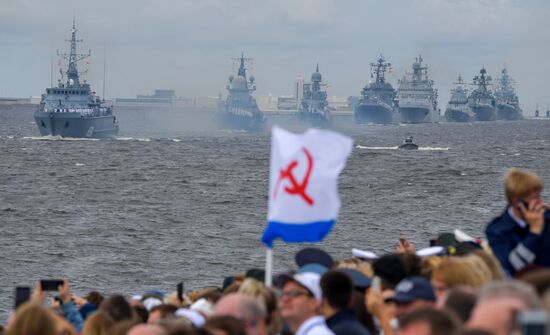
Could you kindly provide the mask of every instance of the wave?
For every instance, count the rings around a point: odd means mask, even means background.
[[[122,141],[136,141],[145,142],[149,142],[152,140],[149,138],[142,138],[124,137],[114,137],[115,140]]]
[[[23,139],[31,140],[52,141],[99,141],[99,139],[95,138],[80,138],[62,137],[58,135],[55,136],[49,135],[45,136],[35,136],[23,137]]]

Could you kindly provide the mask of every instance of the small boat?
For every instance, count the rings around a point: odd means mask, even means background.
[[[397,148],[407,150],[416,150],[418,149],[418,145],[414,143],[413,142],[413,137],[411,136],[407,138],[403,141],[403,143]]]

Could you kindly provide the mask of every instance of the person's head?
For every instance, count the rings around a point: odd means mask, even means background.
[[[167,333],[163,328],[157,325],[148,325],[140,324],[133,327],[128,331],[127,335],[166,335]]]
[[[279,305],[281,316],[294,333],[304,321],[318,314],[319,309],[321,302],[322,296],[320,284],[320,275],[313,273],[307,272],[305,273],[299,273],[292,276],[285,276],[284,280],[280,283],[282,291],[280,292]]]
[[[462,322],[463,323],[467,322],[469,318],[477,300],[477,297],[473,289],[462,287],[450,289],[442,303],[442,307],[455,313]]]
[[[98,292],[96,291],[90,291],[85,297],[85,298],[88,302],[89,303],[95,305],[95,306],[99,306],[102,302],[104,300],[104,296]]]
[[[471,253],[481,258],[485,262],[491,273],[492,277],[492,281],[501,280],[505,278],[504,272],[500,263],[496,257],[489,251],[483,250],[475,250]]]
[[[30,302],[22,305],[17,309],[14,319],[10,323],[5,333],[7,335],[56,335],[56,323],[51,311],[47,308],[37,303]]]
[[[475,288],[479,288],[485,282],[482,276],[470,265],[461,258],[459,257],[447,257],[440,262],[442,263],[432,271],[431,282],[434,288],[438,301],[444,298],[448,290],[455,287],[464,286]]]
[[[253,278],[248,278],[243,281],[238,290],[238,292],[261,300],[265,304],[266,312],[266,317],[265,321],[266,325],[269,329],[270,333],[279,333],[279,322],[277,306],[277,297],[274,291],[269,289],[261,282]]]
[[[382,279],[382,283],[383,289],[389,288],[394,289],[397,284],[403,279],[407,276],[407,268],[405,263],[402,258],[399,254],[388,254],[374,261],[373,266],[374,274]]]
[[[155,324],[159,322],[159,321],[168,317],[174,316],[175,313],[177,309],[177,307],[172,305],[166,304],[161,304],[163,305],[158,305],[152,308],[149,314],[147,321],[148,324]]]
[[[420,308],[404,315],[399,318],[399,334],[402,335],[441,335],[439,334],[451,335],[459,330],[459,324],[453,315],[447,311],[434,309],[432,308],[426,307],[424,308]]]
[[[265,305],[260,300],[241,293],[232,293],[222,297],[216,304],[214,307],[214,315],[219,316],[230,315],[244,322],[247,335],[256,334],[265,334],[265,324],[266,312]]]
[[[320,281],[323,297],[322,303],[323,307],[323,313],[325,317],[329,317],[336,313],[337,311],[345,309],[349,307],[354,289],[353,283],[350,277],[341,271],[333,270],[323,274]]]
[[[518,311],[529,309],[540,308],[540,302],[533,288],[526,284],[516,281],[499,281],[497,282],[492,282],[482,287],[479,293],[478,300],[472,312],[468,324],[468,328],[473,329],[477,329],[489,331],[496,335],[506,335],[510,333],[514,327],[515,316]]]
[[[107,335],[110,329],[114,323],[113,319],[104,311],[96,311],[92,315],[88,317],[84,323],[82,331],[82,335]]]
[[[131,307],[127,300],[123,296],[119,295],[112,295],[101,303],[99,310],[106,312],[112,319],[116,322],[124,320],[129,320],[133,318],[133,312]]]
[[[244,324],[242,321],[234,317],[225,315],[227,316],[214,316],[208,319],[206,323],[203,328],[209,331],[214,335],[246,335]]]
[[[417,276],[403,279],[396,287],[394,296],[389,299],[395,303],[395,315],[399,317],[419,308],[426,307],[431,307],[435,304],[436,298],[432,287],[429,281],[422,277]]]
[[[505,179],[505,194],[509,205],[515,205],[517,201],[523,200],[528,201],[539,198],[543,187],[543,184],[539,176],[531,172],[515,168],[508,170]]]
[[[550,289],[550,269],[546,268],[541,268],[539,269],[535,269],[524,274],[519,277],[518,276],[518,280],[532,285],[535,289],[538,295],[542,297],[545,292]]]

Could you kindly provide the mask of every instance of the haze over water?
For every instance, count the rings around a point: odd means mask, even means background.
[[[264,265],[264,248],[259,241],[266,220],[270,139],[268,131],[254,135],[221,131],[185,131],[172,128],[152,129],[130,113],[117,114],[122,123],[119,139],[97,141],[48,139],[40,138],[30,110],[0,110],[0,218],[1,228],[0,316],[5,317],[11,308],[15,285],[32,285],[38,278],[71,278],[74,293],[84,294],[93,289],[106,293],[140,294],[147,289],[174,290],[177,282],[184,280],[187,289],[196,289],[211,285],[220,285],[224,276]],[[539,173],[548,186],[549,132],[550,121],[535,121],[377,126],[355,126],[350,120],[341,120],[336,129],[354,138],[354,149],[340,180],[342,206],[339,219],[332,232],[320,245],[339,259],[349,258],[353,247],[380,253],[393,250],[398,236],[407,236],[419,247],[428,246],[428,239],[457,227],[476,237],[482,237],[485,224],[505,206],[502,184],[503,173],[510,167],[523,167]],[[279,271],[293,267],[293,254],[300,246],[275,243],[275,269]],[[403,151],[394,149],[406,136],[412,136],[424,151]]]

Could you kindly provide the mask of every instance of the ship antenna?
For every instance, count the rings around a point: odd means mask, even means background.
[[[103,90],[102,94],[103,102],[105,102],[105,86],[106,68],[106,45],[104,41],[104,61],[103,78]]]

